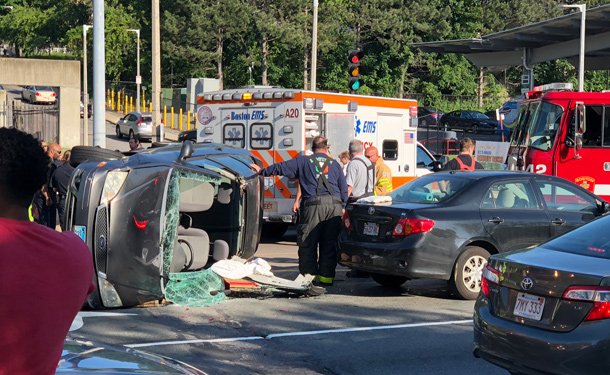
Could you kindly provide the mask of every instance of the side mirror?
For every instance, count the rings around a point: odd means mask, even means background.
[[[583,140],[583,135],[586,130],[586,112],[584,103],[578,101],[575,108],[574,125],[574,158],[579,159],[578,151],[582,150]]]
[[[443,155],[436,161],[440,162],[441,166],[442,167],[443,167],[449,162],[449,158],[445,155]]]
[[[434,161],[430,164],[432,172],[437,172],[442,170],[443,166],[443,164],[439,161]]]
[[[597,214],[600,215],[607,213],[610,209],[610,203],[609,203],[605,201],[598,201],[597,204]]]

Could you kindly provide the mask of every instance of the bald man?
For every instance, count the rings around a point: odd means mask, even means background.
[[[381,157],[379,157],[377,147],[372,146],[365,149],[365,156],[374,164],[375,168],[375,179],[374,194],[377,196],[382,195],[386,195],[393,191],[392,180],[392,176],[390,168],[386,165]]]

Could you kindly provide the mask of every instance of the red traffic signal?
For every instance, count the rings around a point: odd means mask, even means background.
[[[362,51],[356,50],[355,51],[351,51],[348,58],[348,61],[353,64],[358,64],[362,58],[363,58],[364,54]]]

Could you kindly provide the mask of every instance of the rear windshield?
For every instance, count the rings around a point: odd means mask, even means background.
[[[40,91],[53,91],[53,89],[51,87],[47,86],[37,86],[37,90]]]
[[[142,121],[145,122],[152,122],[152,117],[150,116],[142,116]]]
[[[432,204],[444,201],[460,192],[466,186],[472,181],[470,179],[452,175],[440,175],[430,174],[419,178],[395,190],[389,194],[392,198],[392,202],[415,203]]]
[[[608,228],[610,225],[610,216],[605,216],[590,223],[571,231],[564,235],[556,238],[544,244],[543,247],[552,250],[589,256],[610,259],[610,232]]]

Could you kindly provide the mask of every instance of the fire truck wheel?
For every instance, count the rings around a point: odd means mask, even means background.
[[[263,239],[270,240],[277,240],[281,239],[284,235],[288,228],[288,223],[264,223],[262,230],[262,235]]]

